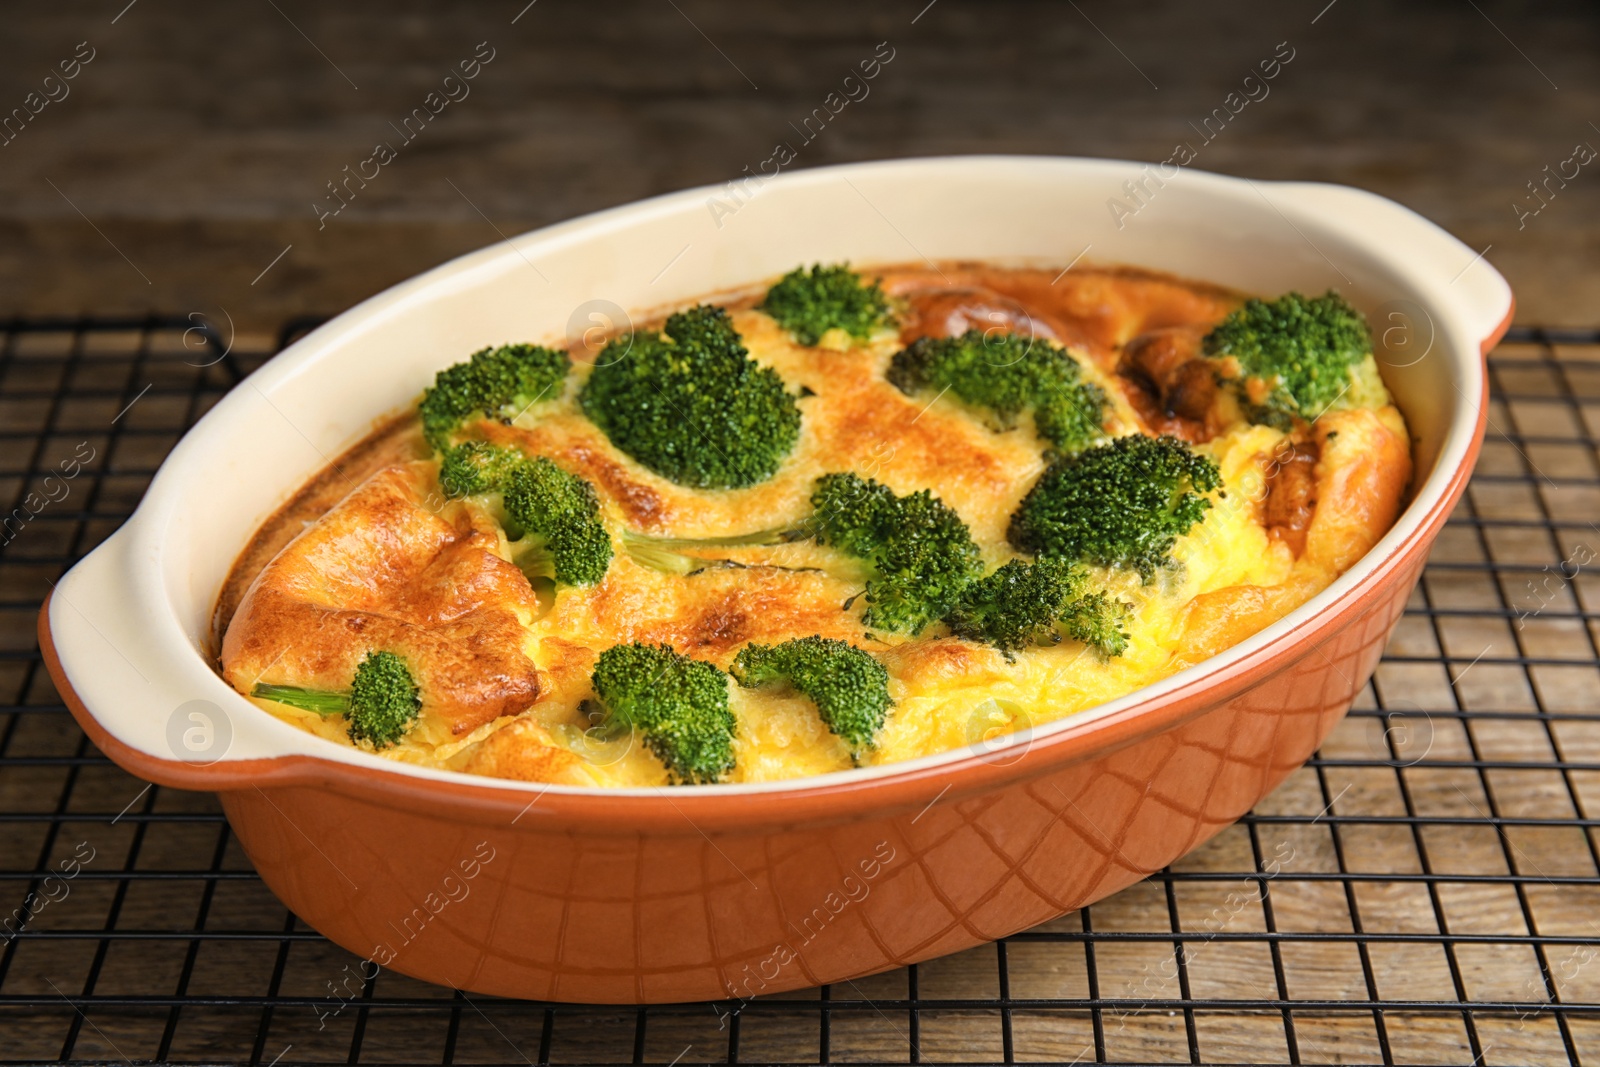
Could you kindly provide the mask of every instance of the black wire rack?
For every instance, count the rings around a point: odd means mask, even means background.
[[[1600,1064],[1600,562],[1600,331],[1515,330],[1490,360],[1494,393],[1487,444],[1466,498],[1445,530],[1372,685],[1314,759],[1252,813],[1180,862],[1112,898],[996,944],[851,983],[732,1004],[617,1009],[466,997],[383,971],[369,978],[358,961],[299,923],[259,882],[212,797],[146,786],[100,756],[65,711],[42,666],[33,631],[38,605],[58,575],[126,519],[164,456],[188,426],[273,350],[242,351],[196,320],[158,318],[0,323],[0,501],[7,501],[0,564],[0,1063],[816,1063],[820,1062],[1531,1063]],[[287,324],[278,347],[310,324]]]

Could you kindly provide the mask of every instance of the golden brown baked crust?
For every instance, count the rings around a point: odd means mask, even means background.
[[[223,676],[242,692],[249,693],[257,683],[294,685],[336,691],[348,689],[358,663],[373,648],[403,654],[428,698],[424,708],[455,736],[531,706],[544,687],[540,672],[522,651],[525,620],[538,613],[538,602],[523,573],[496,553],[501,537],[490,521],[459,504],[427,507],[433,464],[420,462],[382,469],[291,542],[262,571],[243,598],[222,644]]]

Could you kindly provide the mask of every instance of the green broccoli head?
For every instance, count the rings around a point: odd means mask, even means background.
[[[1105,437],[1104,423],[1109,402],[1102,387],[1084,379],[1081,366],[1066,350],[1046,340],[1007,333],[988,334],[974,328],[955,338],[922,337],[894,357],[887,378],[907,395],[925,391],[949,391],[968,404],[987,410],[1000,429],[1010,429],[1024,411],[1032,411],[1038,434],[1062,452],[1075,452]]]
[[[546,457],[534,457],[513,469],[503,495],[506,514],[523,532],[523,540],[535,539],[550,558],[555,581],[569,585],[591,585],[600,581],[607,572],[613,551],[610,536],[600,519],[597,494],[589,482],[565,471]]]
[[[810,502],[814,511],[806,524],[813,538],[856,558],[870,561],[881,549],[888,534],[887,527],[898,498],[893,491],[875,480],[850,473],[832,473],[817,478]]]
[[[713,665],[681,655],[667,645],[628,644],[610,647],[599,655],[591,679],[597,697],[614,719],[640,731],[652,752],[662,761],[674,782],[692,784],[716,782],[733,768],[736,721],[729,708],[727,675]]]
[[[809,270],[797,267],[770,288],[759,308],[767,313],[804,345],[816,345],[829,329],[840,328],[856,341],[865,341],[881,328],[892,324],[893,318],[886,298],[876,280],[868,284],[846,264],[825,267],[817,263]]]
[[[1028,493],[1012,517],[1008,537],[1018,550],[1044,556],[1137,570],[1148,581],[1169,559],[1176,539],[1202,520],[1211,503],[1203,494],[1221,486],[1220,472],[1212,458],[1191,451],[1182,441],[1170,436],[1154,437],[1134,434],[1056,461]]]
[[[511,418],[537,401],[557,399],[571,363],[566,353],[535,345],[518,344],[480,350],[467,361],[447,368],[437,374],[434,384],[424,394],[419,409],[425,435],[434,448],[442,451],[450,445],[453,435],[471,417]]]
[[[353,741],[369,743],[380,751],[396,744],[417,720],[421,706],[419,690],[405,662],[400,656],[388,651],[370,651],[358,665],[350,692],[316,690],[293,686],[257,683],[252,690],[251,696],[271,700],[325,716],[344,714],[349,718],[349,735]]]
[[[584,412],[621,451],[675,483],[698,488],[741,488],[769,479],[798,439],[800,411],[776,372],[752,360],[723,308],[703,305],[669,316],[664,333],[644,332],[615,339],[602,352],[579,397]]]
[[[393,652],[377,651],[368,654],[357,667],[349,699],[349,731],[351,739],[358,742],[364,741],[381,750],[397,743],[417,720],[421,706],[418,688],[404,660]]]
[[[1087,593],[1069,604],[1058,620],[1066,635],[1096,649],[1107,658],[1118,656],[1126,651],[1129,642],[1128,621],[1132,613],[1132,605],[1101,592]]]
[[[565,471],[546,457],[529,457],[517,450],[471,440],[448,450],[441,463],[439,481],[448,498],[500,492],[516,562],[531,578],[548,575],[565,585],[592,585],[604,578],[613,553],[610,535],[601,520],[598,497],[590,482]]]
[[[1013,560],[968,586],[946,622],[957,636],[998,647],[1009,661],[1025,645],[1059,641],[1064,634],[1095,648],[1106,658],[1123,654],[1130,638],[1126,628],[1129,606],[1123,602],[1088,590],[1089,574],[1083,566],[1063,559],[1046,557],[1033,562]]]
[[[819,478],[811,500],[815,512],[811,522],[817,541],[865,561],[871,572],[864,592],[868,607],[862,618],[868,627],[914,634],[950,611],[964,586],[982,572],[979,550],[960,516],[926,490],[899,497],[878,482],[849,473],[833,473]]]
[[[752,688],[786,681],[815,704],[824,723],[847,744],[856,758],[870,748],[891,704],[887,686],[888,671],[868,653],[843,641],[812,636],[773,645],[748,644],[740,651],[732,666],[732,674],[742,687]]]
[[[1233,380],[1244,395],[1246,412],[1255,421],[1288,429],[1296,417],[1311,422],[1364,384],[1360,366],[1371,359],[1374,344],[1365,318],[1332,290],[1320,298],[1307,298],[1295,291],[1271,301],[1250,299],[1204,337],[1203,348],[1207,357],[1237,361],[1238,377]]]
[[[440,465],[439,484],[448,499],[494,492],[503,492],[510,483],[513,473],[527,462],[527,457],[517,449],[497,446],[484,441],[468,441],[445,451]]]

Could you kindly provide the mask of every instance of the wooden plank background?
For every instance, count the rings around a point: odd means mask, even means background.
[[[1331,180],[1373,189],[1423,212],[1487,255],[1517,288],[1524,322],[1587,325],[1600,307],[1600,159],[1535,200],[1527,187],[1600,138],[1600,14],[1585,1],[1382,4],[1379,0],[1108,3],[818,0],[802,5],[651,0],[585,5],[566,0],[503,0],[444,8],[414,0],[317,5],[301,0],[254,0],[229,7],[188,0],[96,1],[10,9],[0,39],[0,116],[49,88],[42,79],[87,42],[95,57],[0,148],[0,312],[200,311],[249,331],[273,328],[287,314],[335,312],[423,268],[523,230],[664,191],[727,180],[756,164],[885,40],[894,54],[863,99],[844,108],[792,166],[941,153],[1020,152],[1161,160],[1285,41],[1294,60],[1209,143],[1195,165],[1250,177]],[[426,97],[481,41],[497,56],[436,120],[322,229],[313,205]]]

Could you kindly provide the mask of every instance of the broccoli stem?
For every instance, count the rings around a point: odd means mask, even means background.
[[[624,537],[640,543],[647,543],[666,548],[726,547],[781,544],[807,540],[815,534],[815,526],[808,521],[792,527],[771,528],[747,533],[704,538],[655,537],[626,531]]]
[[[555,556],[542,541],[535,537],[527,536],[517,539],[510,539],[508,530],[508,539],[513,563],[523,572],[531,584],[541,579],[553,582],[556,572]]]
[[[270,700],[326,716],[346,713],[350,707],[349,694],[308,689],[301,687],[257,683],[250,693],[253,697]]]
[[[807,540],[814,536],[814,529],[808,520],[794,527],[774,528],[727,536],[703,538],[656,537],[625,530],[622,535],[622,547],[636,561],[650,568],[670,574],[689,575],[713,566],[743,566],[734,560],[687,554],[678,550],[757,546],[773,546]]]

